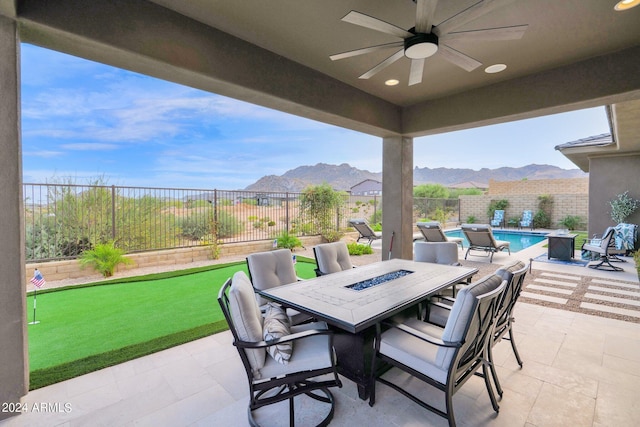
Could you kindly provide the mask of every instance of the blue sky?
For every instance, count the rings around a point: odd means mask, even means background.
[[[320,163],[345,164],[379,173],[382,167],[380,138],[313,121],[224,97],[22,43],[22,131],[24,183],[64,182],[88,183],[100,178],[109,184],[132,186],[195,188],[242,189],[265,175],[280,175],[298,166]],[[555,145],[610,131],[603,107],[569,113],[414,139],[414,167],[480,168],[517,167],[533,163],[555,165],[565,169],[574,169],[574,165],[554,149]]]

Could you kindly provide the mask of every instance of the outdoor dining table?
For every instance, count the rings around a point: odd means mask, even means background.
[[[376,324],[403,311],[415,306],[442,290],[462,281],[468,281],[478,270],[473,268],[418,262],[400,259],[390,259],[347,270],[257,292],[266,298],[308,314],[327,323],[334,331],[334,345],[337,355],[339,372],[357,384],[360,398],[364,399],[368,398],[372,347]]]

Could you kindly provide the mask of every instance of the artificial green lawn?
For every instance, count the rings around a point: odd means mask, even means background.
[[[36,318],[40,323],[28,326],[29,340],[30,388],[34,389],[196,339],[227,329],[227,325],[216,299],[220,288],[229,277],[239,270],[247,271],[245,262],[195,269],[94,283],[88,286],[79,286],[38,292]],[[299,278],[315,277],[313,261],[299,256],[296,268]],[[29,295],[27,301],[29,323],[33,317],[33,295]]]

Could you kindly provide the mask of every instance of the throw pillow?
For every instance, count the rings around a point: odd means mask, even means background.
[[[264,340],[267,341],[290,335],[290,321],[284,309],[280,306],[274,303],[269,303],[266,310],[263,327]],[[288,364],[292,354],[293,342],[288,342],[267,347],[267,351],[270,356],[279,363],[284,364]]]

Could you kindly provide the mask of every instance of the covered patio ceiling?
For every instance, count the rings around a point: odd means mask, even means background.
[[[89,2],[78,0],[0,0],[0,12],[18,21],[22,41],[191,86],[328,123],[383,137],[400,135],[416,137],[597,106],[610,105],[640,99],[640,7],[615,12],[616,0],[474,0],[434,1],[434,14],[428,15],[433,33],[440,35],[438,52],[425,59],[421,83],[407,85],[412,61],[402,54],[402,45],[333,61],[331,55],[366,47],[403,41],[396,36],[341,20],[352,10],[408,30],[416,25],[417,5],[413,0],[234,1],[206,0],[97,0]],[[480,31],[464,38],[466,31],[516,26],[519,35],[506,40],[484,40]],[[616,136],[638,135],[640,127],[637,113],[614,120]],[[478,61],[470,72],[459,66],[460,61],[448,59],[446,46]],[[398,50],[400,58],[368,79],[358,78]],[[508,67],[500,73],[486,74],[485,67],[502,63]],[[634,138],[624,149],[638,152],[640,141]],[[387,79],[399,79],[397,86],[385,86]],[[421,7],[432,3],[419,1]]]

